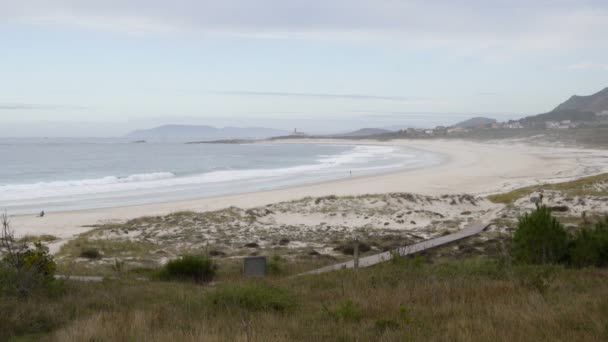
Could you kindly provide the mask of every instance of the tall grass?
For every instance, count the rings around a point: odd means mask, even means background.
[[[433,264],[389,263],[353,272],[348,270],[321,275],[292,278],[275,277],[261,282],[235,279],[212,289],[187,283],[116,281],[93,284],[71,283],[66,294],[57,298],[33,298],[18,302],[1,298],[0,340],[7,340],[11,335],[38,334],[36,338],[45,341],[349,341],[486,341],[490,340],[513,341],[604,341],[608,336],[608,271],[601,269],[568,270],[560,267],[547,270],[541,266],[531,269],[506,267],[498,262],[485,259],[473,259],[464,261]],[[537,278],[544,282],[542,286],[536,287]],[[550,277],[535,277],[550,273]]]

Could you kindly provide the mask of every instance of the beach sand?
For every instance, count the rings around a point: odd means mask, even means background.
[[[244,209],[311,196],[378,194],[392,192],[404,192],[431,195],[464,193],[482,196],[532,184],[563,181],[594,174],[608,172],[608,151],[571,148],[538,147],[513,143],[494,144],[447,140],[396,140],[387,142],[330,140],[286,140],[273,143],[310,143],[378,145],[392,145],[405,146],[442,154],[446,160],[440,165],[422,169],[406,170],[370,176],[352,177],[345,176],[342,180],[257,192],[203,199],[123,207],[48,213],[43,219],[34,215],[12,216],[11,222],[17,236],[51,234],[64,240],[89,230],[95,225],[120,222],[144,216],[163,215],[180,211],[209,211],[234,206]]]

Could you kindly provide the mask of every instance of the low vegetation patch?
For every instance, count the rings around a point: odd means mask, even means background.
[[[269,275],[281,275],[286,274],[287,270],[286,270],[288,266],[286,261],[282,257],[278,255],[273,255],[270,259],[267,264],[267,271]]]
[[[169,261],[161,270],[159,274],[159,278],[165,280],[173,280],[192,281],[196,283],[206,283],[213,280],[217,272],[218,266],[211,258],[204,256],[187,255],[174,260]]]
[[[260,282],[253,282],[234,285],[234,284],[221,287],[209,294],[207,298],[208,302],[214,307],[219,310],[226,309],[238,309],[250,312],[264,311],[285,312],[289,312],[296,308],[297,304],[295,296],[288,290],[276,287]]]
[[[70,241],[62,246],[58,254],[60,256],[69,256],[73,258],[83,257],[90,259],[97,259],[83,255],[83,252],[91,252],[95,250],[106,258],[125,257],[131,256],[136,257],[147,256],[156,246],[152,243],[140,241],[101,239],[94,239],[86,235]]]
[[[604,187],[600,187],[594,186],[600,183],[608,182],[608,174],[601,174],[599,175],[581,178],[573,181],[551,184],[544,184],[531,186],[517,189],[507,193],[491,195],[487,197],[489,200],[496,203],[511,204],[517,200],[525,196],[528,196],[537,191],[544,190],[549,190],[562,191],[567,196],[580,196],[584,195],[595,196],[608,196],[608,190]]]
[[[27,235],[19,239],[19,242],[29,243],[44,242],[52,242],[58,240],[59,238],[53,235],[44,234],[42,235]]]
[[[98,249],[94,248],[86,248],[82,250],[80,254],[80,257],[88,259],[97,259],[101,258],[101,254]]]
[[[335,247],[334,250],[339,251],[344,254],[347,255],[354,255],[355,247],[355,243],[354,241],[350,241],[348,242],[342,243]],[[367,243],[363,242],[358,242],[358,245],[359,253],[365,253],[371,250],[371,248]]]
[[[325,306],[324,305],[324,309],[328,316],[338,321],[348,321],[359,322],[363,316],[361,308],[351,300],[347,300],[340,303],[338,303],[334,309],[330,309]]]

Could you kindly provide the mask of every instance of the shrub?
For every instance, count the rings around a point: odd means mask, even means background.
[[[566,232],[562,225],[551,214],[551,210],[544,206],[540,206],[535,211],[520,218],[518,228],[513,238],[513,252],[515,260],[521,263],[542,264],[562,262],[567,255],[568,241],[568,237]]]
[[[283,259],[278,255],[274,255],[268,262],[267,267],[268,274],[273,275],[280,275],[285,274],[285,263]]]
[[[207,299],[212,306],[219,309],[234,308],[252,312],[261,311],[266,311],[285,312],[293,310],[297,305],[295,297],[287,290],[270,286],[263,283],[248,283],[240,285],[229,285],[218,289],[208,295]]]
[[[354,255],[355,246],[355,242],[354,241],[351,241],[341,244],[334,248],[335,251],[339,251],[346,255]],[[359,253],[362,254],[367,252],[371,250],[371,248],[368,244],[363,242],[359,242]]]
[[[45,289],[49,288],[54,279],[56,264],[52,256],[48,253],[48,249],[40,243],[36,243],[34,248],[25,247],[4,256],[0,263],[0,293],[10,295],[26,296],[37,290]]]
[[[80,254],[80,257],[90,259],[97,259],[101,258],[101,254],[98,249],[94,248],[85,248],[87,249],[83,249]]]
[[[217,271],[218,266],[211,258],[204,256],[185,255],[178,259],[170,261],[164,266],[159,275],[161,279],[168,280],[184,280],[193,281],[197,283],[205,283],[213,280]]]
[[[597,266],[599,267],[608,265],[608,217],[602,221],[598,222],[593,229],[583,227],[577,234],[571,243],[569,249],[569,261],[571,265],[578,267]]]
[[[515,276],[523,286],[537,291],[544,295],[550,286],[558,271],[560,266],[552,265],[519,265],[514,270]]]
[[[334,310],[330,310],[330,309],[324,306],[325,311],[329,314],[329,316],[336,320],[347,321],[352,321],[357,322],[361,320],[362,316],[362,311],[359,306],[349,299],[338,304]]]

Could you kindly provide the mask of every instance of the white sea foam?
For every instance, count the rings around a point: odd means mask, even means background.
[[[62,198],[74,196],[116,193],[129,193],[162,189],[194,187],[198,185],[226,183],[226,187],[233,186],[236,182],[296,178],[303,176],[323,176],[345,168],[357,170],[372,170],[384,168],[405,166],[407,163],[392,164],[383,166],[373,166],[367,163],[373,161],[394,158],[401,161],[424,162],[416,159],[414,154],[406,154],[394,147],[380,146],[357,146],[341,154],[319,156],[317,163],[290,167],[271,169],[222,170],[192,175],[177,175],[171,172],[159,172],[129,175],[125,177],[111,176],[95,179],[89,179],[5,185],[0,186],[0,201],[23,201],[39,199]]]

